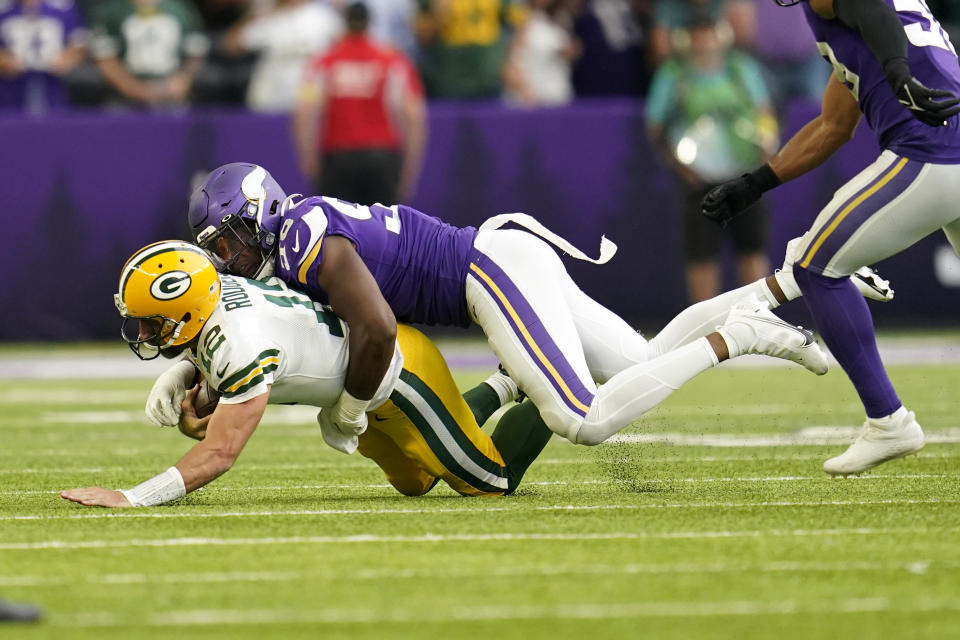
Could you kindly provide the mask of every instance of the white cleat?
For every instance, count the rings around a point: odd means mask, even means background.
[[[824,375],[828,369],[827,357],[816,342],[812,332],[785,322],[770,311],[767,303],[753,296],[732,307],[724,325],[717,329],[729,344],[731,338],[739,348],[736,354],[731,349],[731,356],[750,353],[766,355],[792,361],[803,366],[817,375]]]
[[[888,280],[882,278],[870,267],[864,265],[849,277],[863,297],[882,302],[890,302],[894,297],[894,292]],[[790,298],[799,297],[799,289],[796,285],[793,275],[793,263],[800,258],[800,246],[803,238],[795,238],[787,243],[784,262],[777,274],[778,281],[785,292],[795,291],[797,295]]]
[[[894,296],[894,291],[890,285],[889,281],[882,278],[870,267],[864,266],[853,273],[850,278],[857,288],[863,297],[882,302],[888,302],[892,300]]]
[[[925,440],[922,429],[915,419],[915,414],[902,407],[889,417],[878,419],[867,419],[858,437],[843,454],[827,460],[823,465],[824,472],[835,476],[840,475],[858,474],[884,462],[916,453],[924,446]]]

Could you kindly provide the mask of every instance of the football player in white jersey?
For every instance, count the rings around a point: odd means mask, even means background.
[[[210,419],[187,425],[184,433],[202,438],[174,467],[143,484],[124,492],[93,488],[62,492],[66,499],[105,506],[142,506],[167,502],[210,482],[230,468],[261,420],[267,403],[296,403],[332,407],[342,392],[348,358],[348,328],[333,313],[275,279],[257,281],[218,274],[204,252],[193,245],[172,240],[151,245],[137,252],[124,267],[115,301],[124,319],[124,338],[140,358],[186,354],[185,370],[196,368],[222,396]],[[423,495],[441,479],[463,495],[499,495],[511,492],[552,433],[544,426],[535,427],[521,448],[508,443],[502,455],[491,437],[481,431],[469,406],[461,396],[438,350],[423,334],[401,324],[389,369],[372,402],[368,429],[361,434],[341,434],[332,428],[324,410],[318,416],[325,441],[341,451],[360,453],[375,460],[396,490],[407,495]]]
[[[300,403],[323,407],[333,407],[343,391],[348,359],[348,328],[333,313],[274,278],[259,281],[218,274],[202,249],[183,242],[165,241],[141,249],[123,267],[115,303],[124,320],[123,336],[140,358],[184,354],[223,396],[206,425],[194,425],[202,439],[173,467],[136,487],[117,491],[93,487],[63,491],[61,497],[87,505],[113,507],[150,506],[174,500],[212,481],[231,467],[261,420],[267,403]],[[391,363],[369,406],[368,428],[357,432],[341,432],[323,409],[318,416],[327,443],[344,452],[358,451],[377,462],[395,488],[407,495],[423,495],[441,478],[463,495],[502,495],[514,491],[528,465],[548,441],[550,432],[536,419],[536,407],[526,402],[532,413],[526,423],[537,425],[523,446],[515,447],[517,425],[499,425],[492,438],[482,432],[435,346],[415,329],[400,325]],[[637,393],[637,380],[633,375],[624,383],[616,376],[600,387],[619,409],[600,417],[608,431],[598,443],[629,422],[621,413],[640,416],[698,373],[741,353],[763,353],[792,360],[819,374],[826,372],[826,360],[809,333],[778,320],[754,297],[748,304],[733,307],[724,325],[715,331],[685,320],[663,332],[684,345],[647,363],[642,393]],[[502,427],[511,450],[501,451],[496,440]]]

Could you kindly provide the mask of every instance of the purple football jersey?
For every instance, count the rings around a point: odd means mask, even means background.
[[[824,20],[809,7],[809,0],[805,0],[802,6],[821,53],[833,66],[836,74],[846,85],[857,99],[868,124],[875,133],[881,147],[908,158],[925,162],[948,164],[960,163],[960,117],[952,117],[946,127],[929,127],[913,117],[905,106],[900,103],[888,83],[880,63],[875,59],[859,33],[837,20]],[[930,88],[946,90],[960,97],[960,64],[947,34],[930,12],[923,0],[884,0],[895,10],[904,26],[908,40],[909,65],[912,73],[921,83]]]
[[[457,228],[407,206],[362,206],[328,197],[309,197],[294,204],[282,213],[277,258],[277,274],[290,285],[304,290],[320,302],[327,302],[327,295],[317,284],[317,272],[323,260],[323,241],[326,236],[335,235],[346,237],[353,242],[359,255],[377,282],[382,293],[399,321],[415,323],[466,326],[470,324],[465,297],[465,285],[470,253],[476,232],[474,227]]]
[[[84,36],[79,11],[72,0],[46,0],[33,8],[25,8],[22,3],[11,0],[0,0],[0,46],[15,57],[24,70],[17,77],[0,81],[0,107],[24,109],[31,111],[41,111],[46,108],[60,106],[66,102],[66,93],[60,78],[50,73],[50,67],[67,46],[81,41]]]

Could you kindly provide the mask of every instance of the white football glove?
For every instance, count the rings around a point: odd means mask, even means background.
[[[146,415],[151,422],[158,426],[178,426],[181,413],[181,404],[186,394],[188,386],[192,384],[195,374],[195,367],[191,362],[184,360],[177,363],[158,377],[152,388],[147,400],[145,408]]]
[[[325,441],[334,448],[349,454],[356,450],[359,436],[366,430],[368,423],[366,413],[370,400],[361,400],[344,390],[333,407],[320,412],[317,418]]]
[[[320,426],[322,436],[324,440],[328,445],[337,450],[349,455],[355,452],[358,447],[358,435],[354,434],[346,435],[340,431],[338,427],[333,423],[333,409],[324,409],[319,412],[317,416],[317,420]]]

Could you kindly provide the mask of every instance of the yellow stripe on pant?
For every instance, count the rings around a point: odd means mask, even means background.
[[[404,356],[403,379],[408,382],[398,381],[397,389],[387,402],[368,414],[368,430],[360,437],[359,452],[375,461],[384,471],[393,486],[406,495],[421,495],[429,490],[436,478],[440,478],[460,494],[471,496],[502,495],[507,487],[503,459],[490,437],[481,430],[455,383],[443,357],[432,342],[424,335],[411,327],[400,325],[398,329],[398,341]],[[439,421],[434,415],[431,423],[435,430],[427,428],[418,408],[424,413],[447,414],[452,420]],[[442,403],[442,409],[434,402],[428,407],[423,397]]]

